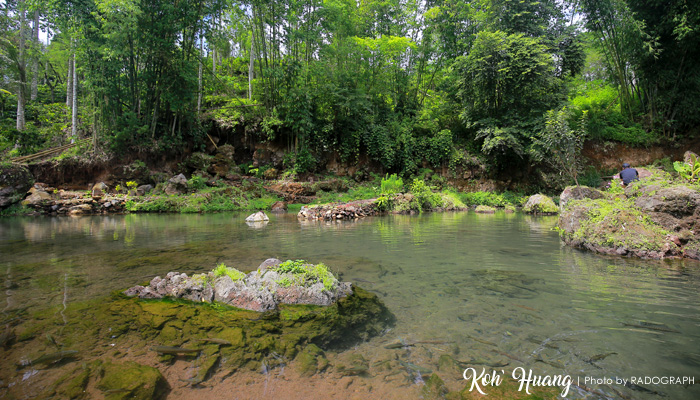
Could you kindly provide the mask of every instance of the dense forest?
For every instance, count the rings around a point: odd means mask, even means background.
[[[8,0],[0,13],[0,86],[0,149],[7,158],[89,136],[102,150],[118,154],[171,154],[203,148],[212,129],[224,130],[253,142],[272,142],[288,149],[287,164],[298,172],[313,171],[330,152],[348,163],[365,156],[387,171],[411,175],[424,165],[447,168],[479,160],[494,175],[517,169],[558,169],[576,163],[575,155],[584,139],[646,145],[656,142],[674,143],[698,136],[700,100],[700,2],[681,0],[279,0],[177,0]]]

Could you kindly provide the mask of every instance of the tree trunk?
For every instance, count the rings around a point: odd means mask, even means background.
[[[69,57],[68,64],[67,80],[66,101],[66,105],[69,110],[73,109],[72,108],[73,98],[73,61],[72,57]]]
[[[249,100],[252,100],[252,82],[254,71],[254,35],[251,34],[250,60],[248,74],[248,96]]]
[[[197,112],[198,117],[201,112],[202,96],[203,87],[202,83],[203,73],[203,66],[201,61],[202,57],[202,45],[203,39],[200,31],[200,37],[199,56],[200,62],[199,60],[198,75],[198,89]]]
[[[17,5],[19,13],[20,24],[19,45],[18,65],[19,79],[19,83],[17,99],[17,110],[16,129],[19,131],[23,131],[25,127],[26,80],[25,51],[25,26],[24,1],[20,0]]]
[[[77,91],[78,84],[77,75],[77,69],[76,56],[74,52],[73,57],[73,70],[72,101],[72,129],[71,133],[72,135],[71,142],[72,144],[77,136],[77,102],[78,104]]]
[[[37,99],[38,95],[38,70],[39,64],[38,49],[40,48],[39,37],[39,13],[37,9],[34,13],[33,29],[32,36],[37,49],[37,51],[32,61],[32,69],[31,92],[30,99],[33,101]]]

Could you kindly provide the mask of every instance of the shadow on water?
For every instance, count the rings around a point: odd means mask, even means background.
[[[242,270],[251,270],[268,257],[324,262],[343,278],[377,294],[398,319],[393,329],[352,349],[367,359],[367,369],[380,371],[386,364],[403,371],[401,380],[385,374],[376,385],[404,385],[418,369],[452,371],[455,382],[462,380],[461,371],[468,366],[511,369],[520,366],[541,374],[569,374],[583,384],[586,378],[688,376],[700,375],[700,264],[693,261],[649,261],[599,256],[562,246],[553,230],[557,218],[504,214],[445,213],[414,216],[391,216],[339,222],[298,221],[294,215],[272,215],[268,225],[249,227],[243,222],[245,214],[226,213],[205,215],[136,215],[72,218],[13,218],[0,220],[0,264],[6,287],[2,318],[6,321],[28,314],[28,310],[101,296],[174,270],[190,274],[210,270],[220,261]],[[648,384],[637,387],[615,387],[586,382],[585,386],[611,397],[658,398],[658,392],[675,399],[700,398],[698,386]],[[568,398],[591,395],[579,389]]]

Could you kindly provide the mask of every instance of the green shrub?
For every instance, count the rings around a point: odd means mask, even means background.
[[[206,179],[200,176],[196,175],[192,175],[192,176],[188,181],[188,189],[191,191],[199,191],[207,187],[206,183]]]
[[[683,178],[690,181],[695,181],[700,180],[700,159],[694,154],[692,154],[688,163],[677,161],[673,164],[674,168],[679,174]]]
[[[473,206],[484,205],[494,207],[504,207],[508,205],[518,206],[523,204],[527,199],[527,197],[517,193],[507,191],[500,194],[491,192],[478,191],[480,192],[474,192],[460,193],[459,195],[461,200],[468,206]]]
[[[414,196],[414,202],[419,210],[428,210],[442,205],[442,200],[439,194],[433,192],[430,187],[427,186],[423,180],[415,179],[411,185],[410,191]]]
[[[593,167],[588,167],[582,174],[578,176],[578,181],[580,185],[586,186],[594,188],[599,187],[602,183],[602,177],[600,173]]]
[[[387,174],[385,178],[382,178],[381,183],[381,195],[388,195],[402,192],[404,184],[402,179],[395,174],[393,174],[390,176]]]
[[[225,275],[229,276],[234,282],[245,278],[246,274],[234,268],[228,267],[223,263],[219,263],[213,271],[216,278],[221,277]]]

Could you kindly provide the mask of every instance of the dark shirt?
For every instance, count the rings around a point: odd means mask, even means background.
[[[620,173],[620,177],[625,185],[628,185],[630,182],[638,180],[639,175],[637,170],[633,168],[625,168],[627,169],[623,169]]]

